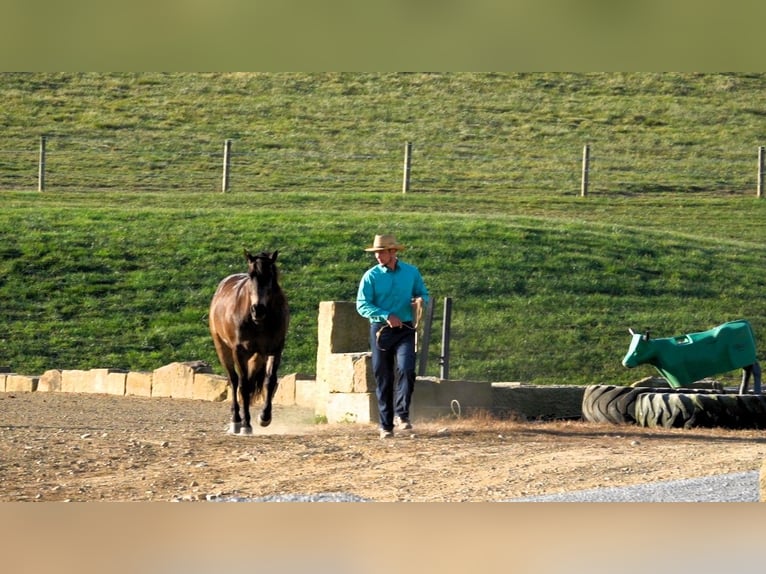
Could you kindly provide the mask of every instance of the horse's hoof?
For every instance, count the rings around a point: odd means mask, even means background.
[[[248,436],[253,434],[253,431],[251,426],[242,426],[239,432],[240,436]]]
[[[241,423],[237,423],[233,422],[229,424],[228,434],[239,434],[240,432],[241,427]]]
[[[271,423],[271,418],[265,419],[260,415],[259,416],[259,423],[261,427],[266,427],[270,425]]]

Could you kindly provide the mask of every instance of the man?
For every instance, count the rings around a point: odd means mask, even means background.
[[[429,295],[419,270],[414,266],[398,260],[397,253],[405,248],[391,235],[376,235],[372,246],[364,250],[375,254],[377,264],[365,272],[359,284],[356,305],[358,313],[370,321],[370,342],[372,353],[372,367],[376,385],[376,394],[378,402],[381,438],[392,438],[395,424],[399,430],[412,429],[410,421],[410,405],[416,377],[414,306],[428,304]]]

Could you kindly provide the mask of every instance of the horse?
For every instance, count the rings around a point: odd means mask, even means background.
[[[211,301],[209,313],[209,328],[220,363],[226,371],[231,391],[231,420],[228,432],[232,434],[248,435],[252,434],[250,403],[263,395],[265,381],[265,398],[264,405],[258,417],[259,424],[264,428],[272,422],[272,401],[278,385],[277,374],[283,352],[289,321],[289,310],[286,297],[279,284],[279,273],[275,264],[279,252],[262,252],[254,256],[245,248],[248,272],[230,275],[220,281]]]

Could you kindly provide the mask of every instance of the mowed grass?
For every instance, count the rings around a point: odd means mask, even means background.
[[[373,203],[363,194],[317,194],[195,195],[192,200],[182,194],[48,194],[8,192],[0,216],[0,293],[3,325],[1,363],[32,375],[48,369],[112,367],[147,371],[172,361],[203,359],[218,367],[206,325],[207,306],[219,279],[245,269],[242,248],[280,250],[279,262],[293,317],[282,372],[315,372],[318,302],[354,299],[359,277],[374,260],[362,251],[375,233],[393,232],[408,246],[402,257],[420,267],[437,304],[428,375],[438,375],[440,316],[444,296],[453,298],[450,378],[556,384],[625,383],[653,372],[648,368],[630,372],[619,363],[629,344],[628,327],[651,330],[658,337],[705,329],[741,316],[752,321],[759,339],[766,335],[762,236],[765,204],[754,197],[547,198],[490,200],[450,194],[398,194]]]
[[[0,366],[35,375],[47,369],[110,367],[148,371],[173,361],[205,360],[218,367],[206,325],[207,305],[220,278],[244,270],[243,250],[276,250],[293,316],[282,372],[315,372],[318,302],[354,299],[359,277],[374,260],[362,251],[376,233],[393,232],[409,247],[402,257],[420,267],[437,304],[428,375],[438,375],[440,316],[444,297],[453,297],[450,378],[555,384],[626,383],[652,373],[649,367],[629,371],[619,364],[629,344],[628,326],[666,336],[706,329],[731,319],[748,318],[759,340],[766,340],[763,261],[764,202],[755,197],[756,152],[764,133],[765,74],[147,74],[0,74],[0,183],[10,173],[13,186],[0,192]],[[220,147],[224,138],[234,138],[235,162],[231,194],[220,194]],[[48,191],[35,193],[37,138],[50,134]],[[592,194],[578,198],[581,149],[585,143],[593,145]],[[413,191],[400,193],[403,142],[414,141]],[[141,183],[151,176],[156,193],[146,192]]]

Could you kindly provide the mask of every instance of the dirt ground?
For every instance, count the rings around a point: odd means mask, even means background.
[[[273,424],[249,437],[226,435],[230,408],[227,403],[102,395],[33,392],[29,393],[0,393],[0,501],[204,501],[222,497],[255,498],[266,496],[344,493],[372,501],[500,501],[524,496],[745,471],[759,470],[766,456],[766,436],[762,431],[713,429],[671,430],[594,424],[577,421],[523,422],[453,418],[436,421],[413,421],[414,430],[400,433],[392,440],[379,440],[374,424],[315,424],[313,413],[304,409],[275,407]]]

